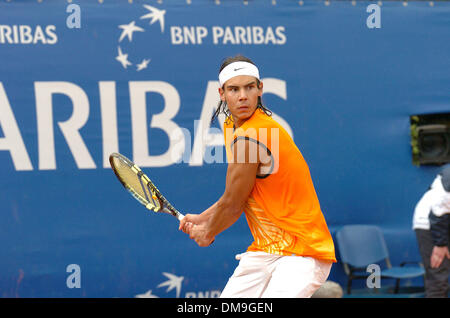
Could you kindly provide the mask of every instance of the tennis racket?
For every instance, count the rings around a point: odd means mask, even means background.
[[[118,153],[112,153],[109,158],[110,164],[115,174],[121,183],[132,195],[132,196],[148,209],[155,212],[163,212],[172,215],[181,221],[184,215],[175,209],[160,192],[149,178],[143,173],[141,169],[130,160],[124,156]]]

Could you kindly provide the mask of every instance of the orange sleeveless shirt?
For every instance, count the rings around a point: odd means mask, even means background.
[[[272,118],[257,108],[253,115],[238,129],[234,130],[231,116],[224,122],[224,132],[227,157],[231,158],[231,146],[237,139],[245,138],[265,149],[270,156],[271,162],[261,174],[257,175],[254,187],[247,201],[244,211],[254,242],[248,247],[248,251],[261,251],[273,254],[306,256],[336,262],[334,246],[332,238],[321,210],[308,167],[301,153],[285,129]]]

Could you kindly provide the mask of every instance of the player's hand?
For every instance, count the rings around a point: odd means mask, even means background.
[[[195,215],[187,214],[180,222],[179,229],[190,236],[190,238],[194,240],[200,247],[205,247],[211,245],[214,240],[214,237],[210,237],[205,224],[204,220],[199,215]]]
[[[179,226],[179,230],[182,230],[184,233],[189,234],[190,230],[194,224],[198,224],[201,221],[199,215],[190,214],[186,214],[182,220],[180,222]]]
[[[208,232],[203,224],[194,224],[190,229],[189,234],[191,239],[192,239],[201,247],[206,247],[210,245],[211,245],[214,240],[214,237],[210,237]]]

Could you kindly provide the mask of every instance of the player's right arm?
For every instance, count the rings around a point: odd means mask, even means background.
[[[222,232],[236,222],[241,214],[254,185],[259,164],[259,160],[251,161],[249,140],[238,140],[233,147],[234,161],[228,164],[225,189],[224,193],[218,201],[199,215],[195,215],[187,214],[180,224],[179,228],[185,232],[201,246],[207,246],[214,240],[215,236]]]

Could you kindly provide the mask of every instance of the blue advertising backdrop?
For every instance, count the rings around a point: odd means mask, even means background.
[[[259,66],[265,89],[263,101],[290,132],[308,163],[325,218],[333,234],[341,225],[359,223],[379,225],[383,229],[393,264],[405,260],[420,260],[411,222],[414,206],[437,172],[438,167],[417,167],[412,164],[409,128],[409,115],[450,111],[450,2],[383,2],[380,8],[381,27],[370,28],[369,1],[221,1],[203,0],[181,1],[31,1],[0,2],[0,296],[5,297],[217,297],[237,264],[234,255],[244,251],[252,240],[244,215],[228,230],[220,234],[210,248],[200,248],[177,228],[179,222],[174,217],[147,212],[118,183],[108,164],[109,152],[121,152],[141,166],[175,207],[185,213],[200,213],[223,194],[226,169],[221,124],[208,122],[218,101],[218,68],[225,57],[242,53],[249,57]],[[341,264],[336,263],[329,278],[344,285],[345,277]]]

